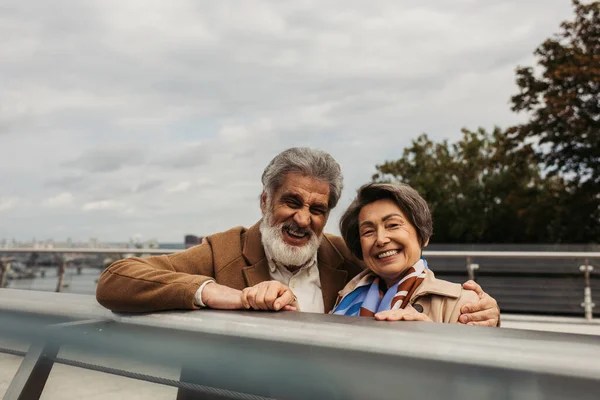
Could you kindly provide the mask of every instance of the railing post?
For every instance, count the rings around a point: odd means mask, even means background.
[[[4,288],[6,282],[6,278],[8,273],[8,264],[3,263],[3,262],[0,258],[0,288]]]
[[[469,279],[475,281],[475,270],[477,270],[479,269],[479,265],[477,264],[473,264],[471,261],[471,256],[467,256],[467,261],[466,265]]]
[[[17,372],[11,382],[3,399],[8,400],[30,400],[39,399],[41,395],[54,364],[53,358],[58,354],[59,347],[52,343],[33,343],[30,347]]]
[[[58,281],[57,285],[56,292],[61,292],[63,287],[64,276],[66,271],[66,261],[64,257],[61,257],[57,255],[56,260],[58,264]]]
[[[591,286],[590,281],[590,275],[593,270],[593,266],[589,265],[588,259],[585,259],[585,263],[579,267],[580,271],[584,273],[585,284],[584,291],[584,299],[581,305],[584,309],[585,315],[586,320],[593,320],[593,309],[595,305],[592,300]]]

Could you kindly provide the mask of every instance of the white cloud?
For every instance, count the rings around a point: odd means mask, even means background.
[[[6,197],[0,197],[0,211],[6,211],[12,209],[13,209],[19,206],[21,200],[19,197],[13,196],[7,197],[9,196],[4,196]]]
[[[102,200],[100,201],[89,202],[83,205],[82,210],[87,211],[110,210],[119,210],[124,208],[126,206],[122,202],[113,200]]]
[[[258,200],[262,170],[279,151],[292,146],[311,146],[329,151],[342,165],[346,190],[326,229],[336,232],[337,218],[358,186],[371,178],[376,164],[399,157],[410,140],[425,131],[434,139],[459,139],[461,127],[506,126],[522,118],[510,112],[507,100],[515,93],[514,70],[518,64],[530,65],[534,49],[559,29],[559,22],[572,16],[570,3],[563,0],[544,0],[491,2],[486,0],[379,1],[371,4],[361,0],[272,2],[223,0],[211,2],[184,0],[148,3],[142,0],[84,2],[57,0],[51,4],[6,0],[0,15],[0,56],[0,76],[5,77],[0,95],[0,211],[0,237],[27,238],[55,234],[54,226],[63,226],[62,234],[75,238],[98,237],[106,241],[126,240],[135,232],[164,241],[180,241],[185,233],[205,234],[255,222],[260,216]],[[25,199],[43,199],[41,208],[31,207]]]
[[[72,204],[74,200],[74,196],[68,192],[64,192],[52,197],[46,199],[42,202],[42,206],[50,208],[63,207],[68,206]]]
[[[183,193],[188,191],[192,185],[190,181],[183,181],[185,182],[181,182],[167,190],[168,193]]]

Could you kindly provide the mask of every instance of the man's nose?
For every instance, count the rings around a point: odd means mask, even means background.
[[[300,227],[305,228],[310,226],[311,221],[310,212],[305,208],[304,208],[297,210],[297,211],[294,216],[294,220],[298,225]]]

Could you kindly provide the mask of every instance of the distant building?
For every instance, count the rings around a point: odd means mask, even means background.
[[[98,248],[99,242],[97,238],[90,238],[88,242],[88,247],[93,249],[94,248]]]
[[[203,238],[195,235],[186,235],[184,239],[184,244],[186,249],[197,245],[201,243]]]

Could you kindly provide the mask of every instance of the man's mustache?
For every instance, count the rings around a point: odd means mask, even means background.
[[[289,221],[284,223],[283,222],[282,229],[291,230],[295,231],[301,234],[308,234],[306,235],[311,236],[315,233],[309,228],[303,228],[293,221]]]

